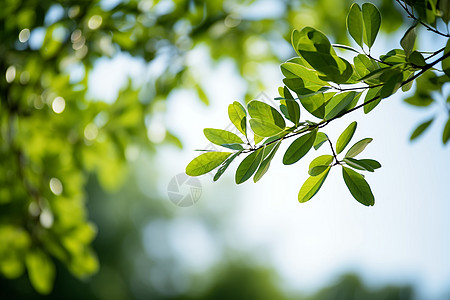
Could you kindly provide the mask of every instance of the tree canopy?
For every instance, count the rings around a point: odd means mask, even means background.
[[[237,133],[243,135],[245,139],[225,130],[205,129],[205,136],[212,143],[225,148],[227,152],[207,151],[190,162],[186,168],[187,175],[198,176],[219,168],[213,180],[218,179],[234,159],[241,155],[247,155],[237,167],[235,180],[238,185],[251,178],[256,182],[266,173],[281,143],[288,139],[295,138],[283,155],[283,164],[288,165],[296,163],[312,149],[317,150],[326,142],[330,148],[330,154],[318,156],[309,165],[309,177],[299,190],[298,201],[302,203],[310,200],[319,191],[332,167],[341,166],[343,179],[351,194],[357,201],[366,206],[374,205],[375,199],[372,191],[362,172],[373,172],[382,165],[372,158],[355,158],[372,142],[372,138],[365,138],[353,144],[342,157],[337,157],[349,144],[357,127],[356,120],[349,124],[336,141],[331,141],[323,129],[338,119],[362,108],[366,115],[377,107],[380,102],[401,90],[407,92],[416,80],[415,94],[405,100],[409,104],[425,108],[434,102],[441,103],[447,119],[442,131],[442,143],[446,145],[450,138],[450,103],[443,90],[444,84],[450,81],[450,35],[447,28],[450,18],[450,7],[446,1],[404,1],[396,0],[397,4],[412,21],[400,41],[401,49],[391,49],[378,58],[373,56],[371,51],[374,45],[382,23],[382,15],[373,3],[352,4],[346,18],[347,31],[359,48],[331,43],[325,34],[310,26],[291,32],[291,44],[297,55],[281,64],[284,86],[279,87],[279,110],[262,101],[254,100],[248,103],[246,109],[238,102],[229,105],[228,113]],[[446,46],[430,51],[415,50],[417,29],[420,25],[432,34],[447,38]],[[418,125],[411,135],[411,141],[420,136],[432,122],[433,118]],[[353,53],[353,64],[338,54],[337,49]],[[302,122],[301,108],[309,113]],[[309,116],[315,117],[315,121],[308,120]]]

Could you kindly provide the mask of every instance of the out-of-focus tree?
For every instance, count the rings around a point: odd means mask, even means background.
[[[196,90],[200,99],[207,104],[208,97],[193,68],[187,67],[187,53],[199,46],[206,47],[212,60],[231,58],[242,76],[248,79],[248,96],[261,87],[263,77],[254,62],[262,63],[277,62],[291,56],[280,50],[292,28],[306,25],[313,17],[326,30],[335,35],[337,41],[345,40],[344,24],[336,25],[333,20],[345,15],[350,1],[318,1],[314,3],[290,1],[273,2],[278,9],[266,15],[258,14],[258,1],[221,0],[217,1],[90,1],[11,0],[0,3],[0,106],[0,158],[2,162],[0,178],[0,275],[11,279],[20,277],[26,270],[33,286],[38,292],[45,294],[51,292],[55,276],[55,262],[60,268],[65,267],[76,277],[83,278],[99,270],[98,260],[90,245],[96,234],[96,226],[88,220],[84,193],[88,175],[94,173],[103,189],[116,190],[127,177],[127,157],[132,149],[141,148],[153,151],[155,143],[168,142],[181,147],[179,140],[168,131],[163,132],[160,139],[149,139],[149,125],[154,115],[174,89],[187,88]],[[130,82],[111,104],[88,98],[89,78],[98,58],[113,57],[120,53],[126,53],[148,65],[158,62],[163,70],[157,74],[150,74],[141,87]],[[391,21],[392,28],[399,26],[398,14],[386,0],[381,7]]]

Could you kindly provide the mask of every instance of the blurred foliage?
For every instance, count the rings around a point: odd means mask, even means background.
[[[90,246],[97,233],[96,225],[88,220],[85,189],[89,175],[94,174],[102,188],[109,191],[117,190],[128,176],[128,160],[136,149],[155,150],[155,143],[168,142],[180,147],[180,142],[172,133],[165,131],[162,140],[152,138],[148,128],[155,115],[160,113],[161,104],[174,89],[185,88],[194,89],[206,104],[208,97],[194,67],[188,67],[188,52],[198,47],[206,47],[213,61],[231,57],[242,76],[247,79],[248,97],[262,87],[262,76],[257,63],[277,62],[291,56],[291,51],[282,51],[291,30],[307,24],[313,18],[318,22],[317,26],[335,36],[337,42],[346,40],[344,23],[332,21],[343,19],[351,1],[276,1],[279,13],[259,14],[257,1],[220,0],[216,1],[179,0],[173,1],[93,1],[7,0],[0,4],[0,101],[0,158],[3,164],[0,179],[0,275],[10,279],[19,278],[26,270],[34,289],[43,294],[51,293],[54,279],[67,268],[75,277],[84,278],[99,270],[98,258]],[[121,53],[127,53],[149,65],[157,61],[162,62],[163,70],[158,74],[150,74],[142,86],[136,86],[130,81],[111,104],[88,98],[89,77],[99,58],[116,56]],[[389,25],[388,30],[393,30],[400,25],[399,14],[388,1],[383,1],[380,7]],[[108,251],[102,249],[100,253],[107,256]]]

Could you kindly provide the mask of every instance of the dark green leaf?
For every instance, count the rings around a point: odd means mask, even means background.
[[[352,102],[357,93],[354,91],[350,91],[352,92],[346,92],[335,95],[326,105],[325,108],[325,119],[329,120],[336,116],[340,113],[344,111]]]
[[[357,127],[357,123],[358,122],[354,121],[345,129],[339,137],[336,144],[336,153],[338,154],[342,152],[348,144],[353,136],[355,131]]]
[[[450,116],[449,119],[448,119],[444,128],[443,133],[442,139],[444,144],[445,144],[449,141],[450,137]]]
[[[414,95],[405,99],[404,101],[409,104],[412,105],[420,107],[425,107],[430,105],[434,101],[432,97],[428,94],[419,92]]]
[[[370,112],[372,110],[380,103],[381,99],[379,96],[379,93],[382,87],[380,86],[381,87],[377,87],[371,88],[369,89],[364,100],[364,103],[369,103],[364,106],[364,113],[366,114]]]
[[[425,60],[422,54],[417,51],[413,51],[409,56],[408,59],[410,62],[416,66],[420,67],[424,67],[426,64]]]
[[[383,80],[385,82],[380,91],[380,98],[386,98],[393,94],[400,88],[403,81],[403,74],[400,72],[396,72],[394,73],[388,75],[390,76],[386,76],[387,78]]]
[[[237,151],[239,152],[234,153],[231,157],[227,158],[223,163],[218,169],[213,179],[215,181],[217,181],[229,166],[234,159],[241,154],[242,151]]]
[[[310,150],[314,143],[317,133],[317,128],[309,133],[303,135],[295,140],[288,148],[283,158],[283,162],[286,166],[294,163],[301,159]]]
[[[450,76],[450,57],[448,57],[442,61],[442,68],[446,75],[449,76]],[[444,56],[448,54],[450,51],[450,39],[448,39],[448,40],[445,47],[444,52]]]
[[[310,176],[305,182],[302,186],[299,192],[298,197],[299,202],[302,203],[306,202],[312,198],[319,190],[323,184],[331,168],[331,166],[319,175],[317,176]]]
[[[333,160],[333,156],[331,155],[323,155],[314,159],[310,164],[308,173],[312,176],[316,176],[320,174],[326,170],[332,162]]]
[[[365,170],[370,172],[374,172],[374,168],[372,168],[370,164],[366,164],[364,161],[355,159],[353,158],[344,158],[343,161],[347,163],[350,166],[359,170]]]
[[[362,6],[362,14],[364,26],[364,41],[369,48],[371,48],[377,36],[381,23],[381,15],[376,6],[370,3],[364,3]]]
[[[356,156],[363,151],[370,142],[374,139],[370,138],[366,138],[364,139],[363,139],[354,144],[347,152],[345,156],[347,158],[352,158]]]
[[[374,206],[374,197],[370,188],[370,187],[362,175],[351,169],[343,167],[343,177],[346,184],[349,190],[355,199],[362,204],[366,206]]]
[[[418,125],[413,132],[410,137],[410,139],[411,141],[417,138],[424,133],[426,129],[430,126],[434,119],[432,117],[431,119],[424,122]]]
[[[239,144],[243,143],[242,139],[240,137],[233,133],[225,130],[209,128],[205,128],[203,131],[206,138],[211,142],[217,145],[232,144]]]
[[[362,163],[369,165],[372,169],[376,170],[375,169],[381,168],[381,164],[377,161],[372,159],[360,159],[359,162],[364,162]]]
[[[241,144],[235,143],[231,143],[233,144],[222,144],[221,146],[229,149],[236,150],[243,150],[244,148]]]
[[[270,146],[274,145],[272,150],[266,151],[270,147],[265,147],[264,152],[264,156],[266,156],[263,160],[258,169],[253,179],[255,183],[261,179],[263,175],[267,172],[270,166],[270,163],[278,149],[281,143],[281,141],[276,142],[270,145]],[[269,154],[266,153],[271,153]]]
[[[323,119],[325,115],[325,104],[336,94],[334,93],[320,93],[316,94],[312,94],[314,95],[300,97],[300,101],[303,107],[310,113],[314,116],[318,118]]]
[[[208,152],[202,154],[191,161],[186,168],[186,174],[190,176],[199,176],[209,172],[217,167],[229,157],[233,153],[227,152]]]
[[[254,173],[257,169],[261,162],[263,155],[263,148],[261,148],[253,152],[244,159],[239,166],[236,172],[235,177],[236,184],[240,184],[244,182],[250,178]]]
[[[416,38],[416,25],[418,24],[415,24],[409,28],[401,39],[400,44],[404,50],[407,57],[409,57],[413,50]]]
[[[439,3],[439,9],[442,15],[441,16],[442,20],[447,24],[449,23],[450,17],[450,1],[448,0],[440,0]]]
[[[314,141],[314,146],[315,150],[318,150],[322,145],[324,143],[328,140],[328,138],[326,134],[322,132],[318,132],[316,136],[315,143]]]
[[[361,47],[363,47],[362,39],[363,37],[363,25],[362,14],[361,9],[359,5],[355,3],[353,3],[350,8],[349,13],[348,13],[346,22],[347,28],[348,31],[357,44]]]

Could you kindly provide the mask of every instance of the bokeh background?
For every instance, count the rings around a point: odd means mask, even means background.
[[[274,158],[270,172],[257,184],[235,185],[232,171],[215,184],[208,174],[199,179],[202,186],[200,200],[190,207],[178,207],[168,199],[168,184],[198,153],[195,149],[209,147],[201,131],[204,127],[223,128],[229,126],[227,107],[233,101],[263,100],[272,103],[281,80],[280,63],[295,55],[289,43],[291,29],[312,26],[326,33],[333,42],[349,43],[345,28],[345,16],[352,1],[200,0],[121,1],[115,0],[89,1],[7,0],[0,4],[1,141],[0,146],[0,299],[409,299],[450,299],[448,172],[449,152],[440,142],[440,128],[434,127],[415,144],[407,140],[415,124],[439,110],[435,106],[422,111],[402,104],[403,95],[394,95],[368,116],[356,111],[328,127],[326,133],[334,140],[353,119],[359,122],[355,138],[371,137],[375,140],[365,151],[384,165],[380,170],[367,176],[376,197],[376,206],[367,208],[354,201],[336,170],[331,173],[318,195],[306,204],[298,204],[297,193],[307,176],[307,159],[292,166],[283,166],[280,158]],[[399,40],[410,23],[393,1],[374,1],[383,15],[382,32],[373,51],[377,55],[399,46]],[[37,294],[28,277],[46,278],[48,264],[56,268],[54,284],[47,295]],[[421,30],[418,44],[425,50],[438,50],[445,42]],[[27,258],[30,252],[44,255],[34,272]],[[182,186],[179,193],[188,193],[188,187]]]

